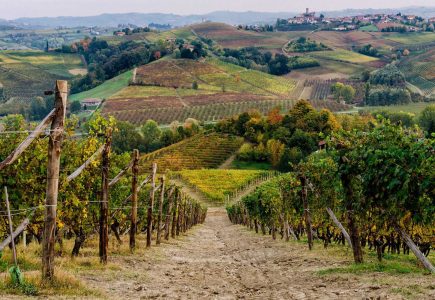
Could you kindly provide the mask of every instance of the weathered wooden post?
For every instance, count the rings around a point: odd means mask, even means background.
[[[133,151],[132,160],[133,158],[132,172],[133,176],[132,181],[132,205],[131,216],[130,239],[130,248],[131,252],[133,252],[135,248],[136,243],[135,242],[135,237],[137,230],[137,216],[138,194],[138,183],[139,161],[139,153],[138,149]]]
[[[174,200],[175,201],[174,206],[172,219],[171,236],[173,238],[175,238],[176,234],[177,220],[178,220],[177,218],[179,206],[179,200],[181,196],[181,192],[178,188],[177,190],[177,194]]]
[[[171,200],[176,198],[178,194],[177,190],[175,190],[172,196],[168,198],[169,204],[168,202],[168,207],[165,220],[165,240],[169,240],[170,231],[171,215],[173,203],[175,201]]]
[[[108,128],[106,135],[106,140],[102,155],[102,188],[101,192],[100,213],[100,231],[99,250],[100,262],[104,264],[108,263],[107,262],[108,242],[108,213],[109,191],[109,179],[110,157],[112,137],[112,129]]]
[[[52,119],[50,135],[48,145],[47,185],[46,193],[46,197],[42,252],[42,279],[50,281],[54,279],[54,263],[55,251],[54,253],[57,210],[58,189],[59,181],[60,160],[61,152],[61,146],[63,139],[65,115],[66,111],[68,88],[67,81],[56,81],[55,94],[55,112]]]
[[[152,235],[153,230],[152,226],[153,218],[153,210],[155,194],[156,182],[157,164],[153,162],[152,179],[151,186],[150,199],[148,208],[147,223],[147,239],[146,248],[151,247]]]
[[[307,181],[305,176],[301,175],[299,178],[300,180],[302,189],[301,190],[301,199],[303,203],[304,209],[304,214],[306,226],[306,229],[308,241],[309,250],[312,250],[313,246],[312,228],[311,223],[311,216],[309,212],[308,200],[307,185]]]
[[[162,215],[164,198],[165,188],[165,176],[164,174],[161,178],[161,194],[159,200],[159,207],[157,225],[157,236],[156,243],[158,246],[161,242],[161,231]]]
[[[9,226],[11,238],[13,235],[13,225],[10,210],[9,199],[7,187],[5,185],[4,189],[5,195],[5,199],[8,217]],[[15,266],[17,266],[17,256],[16,251],[14,238],[12,238],[11,241],[13,253],[13,257]]]

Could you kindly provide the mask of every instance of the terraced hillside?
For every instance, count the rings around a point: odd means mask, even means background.
[[[307,32],[300,32],[296,31],[288,32],[256,32],[243,30],[227,24],[212,22],[203,23],[191,26],[193,32],[202,37],[209,38],[217,42],[221,46],[227,48],[237,48],[255,46],[270,50],[280,50],[284,44],[288,42],[288,40],[309,33]]]
[[[422,53],[414,54],[413,55],[411,51],[411,56],[403,59],[398,65],[400,70],[405,74],[407,81],[415,86],[426,96],[431,97],[435,97],[435,48],[432,48]]]
[[[217,120],[238,113],[243,109],[257,108],[265,112],[277,105],[288,107],[293,104],[293,99],[298,99],[301,90],[297,88],[295,81],[225,63],[215,59],[209,59],[205,61],[165,59],[140,67],[136,71],[135,82],[131,85],[117,91],[106,101],[103,107],[103,113],[112,115],[121,120],[127,120],[136,124],[142,123],[149,119],[153,119],[162,124],[168,124],[175,120],[183,121],[188,117],[193,117],[204,121]],[[88,93],[95,94],[90,91]]]
[[[215,168],[222,164],[227,159],[240,148],[243,142],[243,138],[222,134],[213,133],[209,134],[200,134],[191,138],[149,154],[142,156],[140,160],[140,169],[141,173],[145,173],[150,170],[153,162],[157,162],[159,169],[159,173],[168,170],[174,171],[211,168]]]
[[[42,96],[44,91],[53,88],[54,81],[58,79],[70,79],[76,75],[86,73],[79,56],[71,54],[49,53],[33,50],[26,50],[14,51],[0,51],[0,82],[3,86],[6,100],[11,99],[26,101],[30,98],[36,96]]]

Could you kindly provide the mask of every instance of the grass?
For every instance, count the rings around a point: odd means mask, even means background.
[[[76,94],[74,94],[69,97],[70,101],[82,101],[89,98],[94,98],[105,99],[110,97],[120,91],[124,88],[128,86],[129,81],[132,77],[133,71],[131,70],[109,80],[98,86],[93,89]]]
[[[311,56],[318,57],[333,60],[343,61],[347,62],[356,63],[365,63],[369,62],[376,61],[379,59],[377,58],[368,56],[355,52],[342,49],[338,49],[331,51],[327,51],[317,52]]]
[[[411,103],[404,105],[379,106],[375,106],[365,107],[361,108],[364,110],[371,111],[379,111],[383,110],[391,112],[405,112],[414,114],[417,116],[428,106],[434,103],[435,102],[419,102],[415,103]]]
[[[270,163],[266,162],[251,162],[236,160],[234,160],[231,165],[232,170],[233,169],[248,170],[271,170],[272,167]]]

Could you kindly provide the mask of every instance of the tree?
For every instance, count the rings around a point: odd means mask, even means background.
[[[277,167],[284,152],[285,147],[284,144],[277,140],[272,139],[267,141],[267,143],[266,147],[268,152],[270,156],[270,160],[273,167]]]
[[[194,81],[192,84],[192,89],[197,90],[198,90],[198,85],[197,81]]]
[[[70,109],[71,113],[75,113],[80,111],[81,109],[81,103],[78,101],[73,101],[70,106]]]
[[[427,132],[429,136],[435,133],[435,105],[433,104],[428,106],[422,111],[418,121],[419,121],[420,126]]]
[[[356,92],[354,88],[350,85],[346,85],[340,82],[337,82],[331,86],[331,91],[333,92],[335,100],[339,101],[343,98],[345,102],[350,103],[352,102]]]
[[[159,147],[160,139],[162,133],[161,130],[156,122],[152,120],[148,120],[140,129],[143,136],[144,142],[144,146],[147,152],[151,152]]]
[[[346,103],[352,103],[356,93],[355,89],[351,86],[349,85],[345,85],[343,90],[342,91],[342,95]]]
[[[118,121],[117,126],[117,130],[113,133],[112,142],[112,147],[114,152],[121,154],[125,152],[130,152],[134,149],[138,149],[139,151],[143,152],[147,150],[145,146],[146,146],[144,139],[140,133],[134,125],[128,122]]]

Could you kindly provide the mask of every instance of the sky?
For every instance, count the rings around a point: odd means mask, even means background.
[[[0,18],[7,19],[12,19],[23,17],[66,16],[88,16],[106,13],[125,13],[129,12],[152,13],[159,12],[180,14],[184,15],[191,14],[201,14],[219,10],[244,11],[279,12],[296,12],[305,10],[305,7],[310,7],[313,11],[326,10],[339,10],[349,8],[396,8],[410,6],[435,6],[435,0],[310,0],[306,1],[292,0],[65,0],[0,0]]]

